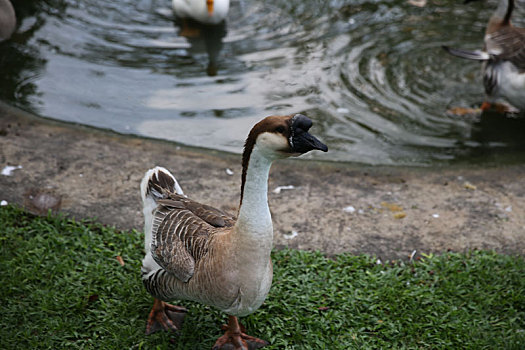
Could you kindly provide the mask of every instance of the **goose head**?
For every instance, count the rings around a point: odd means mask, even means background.
[[[248,158],[254,148],[271,159],[275,159],[284,158],[292,156],[298,156],[313,150],[320,150],[324,152],[328,151],[328,147],[314,136],[308,132],[313,123],[309,118],[301,114],[297,114],[286,116],[271,116],[264,119],[255,125],[250,132],[246,141],[244,155]]]

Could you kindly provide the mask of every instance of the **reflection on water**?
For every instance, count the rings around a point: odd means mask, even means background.
[[[232,0],[227,26],[197,28],[197,35],[181,36],[182,30],[167,6],[169,2],[157,0],[126,0],[115,2],[95,0],[51,0],[26,4],[19,14],[20,27],[11,40],[0,44],[0,98],[21,107],[50,117],[201,146],[240,152],[247,131],[253,123],[267,115],[303,112],[315,120],[316,132],[331,149],[321,158],[375,164],[425,164],[462,159],[494,158],[510,152],[519,156],[525,153],[525,139],[518,136],[525,127],[525,119],[486,115],[471,118],[448,115],[446,109],[479,105],[484,98],[479,65],[451,57],[441,50],[441,45],[474,49],[481,47],[485,25],[495,6],[494,0],[468,6],[454,0],[429,1],[423,8],[413,6],[404,0],[270,0]],[[514,15],[516,25],[523,25],[525,6],[518,6]]]
[[[507,159],[522,161],[525,159],[523,156],[525,149],[524,137],[525,133],[525,119],[523,116],[502,118],[500,114],[492,112],[484,112],[480,117],[473,125],[473,130],[471,135],[471,139],[478,143],[480,146],[473,150],[473,154],[480,158],[493,158],[500,153],[506,154]]]
[[[180,30],[180,35],[185,37],[190,44],[191,52],[196,53],[204,51],[208,56],[208,63],[206,71],[209,76],[217,76],[219,56],[223,46],[223,39],[226,34],[226,22],[224,21],[218,24],[204,24],[186,19],[185,21],[177,20],[176,22]]]
[[[37,107],[38,103],[34,98],[39,96],[37,87],[34,82],[41,75],[46,63],[46,59],[41,55],[38,47],[31,45],[27,43],[42,26],[48,13],[49,9],[45,3],[25,2],[13,2],[16,13],[18,27],[15,33],[11,39],[0,43],[0,98],[4,101],[10,101],[19,106],[23,107],[27,110],[34,112],[38,111]],[[56,8],[61,8],[61,2],[56,2]]]

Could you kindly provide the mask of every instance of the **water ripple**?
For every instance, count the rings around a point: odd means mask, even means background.
[[[269,114],[304,112],[316,120],[316,132],[330,147],[330,153],[321,155],[323,159],[379,164],[424,164],[461,159],[496,157],[504,152],[525,151],[525,119],[498,118],[493,116],[459,117],[446,113],[450,107],[477,107],[483,100],[479,65],[449,56],[441,50],[441,44],[471,49],[480,48],[486,22],[494,8],[494,1],[466,6],[455,0],[432,0],[424,8],[413,6],[404,0],[288,0],[233,0],[226,28],[208,31],[204,39],[181,38],[166,1],[150,0],[109,2],[101,1],[50,0],[18,12],[22,14],[21,27],[11,42],[1,44],[9,50],[0,50],[2,94],[0,98],[50,117],[172,140],[193,145],[240,152],[245,134],[251,124]],[[218,62],[218,76],[206,76],[212,57]],[[525,9],[517,8],[515,16],[517,25],[523,25]]]

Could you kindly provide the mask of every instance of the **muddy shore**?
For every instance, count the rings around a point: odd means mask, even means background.
[[[374,254],[382,259],[406,258],[415,250],[419,253],[437,253],[449,250],[493,249],[499,252],[525,255],[525,164],[492,166],[457,166],[426,168],[396,167],[379,167],[294,160],[287,160],[274,163],[269,179],[269,200],[274,222],[274,243],[277,248],[285,246],[299,249],[320,250],[328,254],[345,252]],[[0,175],[0,201],[22,205],[36,213],[50,206],[75,218],[95,218],[103,223],[122,229],[142,229],[142,220],[139,184],[145,170],[160,164],[173,171],[186,194],[194,199],[236,213],[240,192],[241,156],[180,146],[172,143],[116,134],[112,132],[43,119],[0,103],[0,171],[9,166],[22,166],[11,171],[11,175]],[[280,186],[293,186],[293,188],[274,191]]]

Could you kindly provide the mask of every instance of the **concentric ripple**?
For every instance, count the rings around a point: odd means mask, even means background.
[[[302,112],[315,119],[315,131],[329,146],[331,152],[322,155],[322,159],[378,164],[424,165],[461,159],[494,159],[510,153],[519,158],[525,149],[525,119],[488,115],[464,116],[447,113],[453,107],[478,107],[484,99],[479,64],[449,56],[441,49],[442,45],[474,49],[481,48],[484,28],[495,6],[495,0],[467,6],[456,0],[428,0],[421,8],[403,0],[378,1],[332,0],[233,0],[226,27],[201,29],[201,37],[183,38],[173,20],[168,1],[152,0],[108,2],[100,1],[51,0],[17,11],[22,18],[20,30],[10,42],[0,44],[1,99],[50,117],[203,147],[241,152],[244,136],[252,124],[266,115]],[[513,23],[524,26],[525,9],[517,8]],[[217,76],[210,67],[212,61],[217,65]]]

